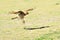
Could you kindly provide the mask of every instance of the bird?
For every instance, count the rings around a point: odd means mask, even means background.
[[[19,17],[22,21],[24,23],[25,23],[25,19],[24,21],[25,16],[29,14],[29,11],[31,11],[35,9],[31,8],[29,9],[28,9],[24,11],[19,10],[17,11],[13,11],[9,13],[14,14],[18,14]],[[18,17],[13,17],[15,18],[10,18],[13,20],[18,18]]]

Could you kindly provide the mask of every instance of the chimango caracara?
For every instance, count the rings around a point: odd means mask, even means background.
[[[24,24],[25,22],[24,17],[29,14],[28,11],[32,11],[34,9],[32,8],[25,11],[26,12],[22,11],[16,11],[18,12],[12,11],[11,15],[12,14],[18,14],[18,15],[23,22]],[[19,17],[15,17],[10,19],[12,19],[12,20],[17,18]]]

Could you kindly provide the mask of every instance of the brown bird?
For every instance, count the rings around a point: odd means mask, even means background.
[[[11,15],[12,14],[18,14],[18,15],[23,22],[24,24],[25,22],[24,17],[29,14],[28,11],[32,11],[34,9],[32,8],[25,11],[26,12],[22,11],[16,11],[18,12],[12,11]],[[10,19],[12,19],[12,20],[17,18],[19,17],[15,17]]]

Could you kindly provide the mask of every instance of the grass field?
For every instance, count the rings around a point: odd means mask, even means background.
[[[60,0],[0,0],[0,40],[60,40]],[[34,8],[34,10],[29,12],[30,14],[25,17],[25,19],[26,23],[24,24],[22,23],[20,19],[11,20],[11,18],[16,16],[18,15],[10,14],[9,13],[10,11],[19,10],[25,10],[30,8]],[[25,30],[24,27],[29,28],[38,27],[42,27],[43,26],[49,26],[51,27],[42,29],[30,30]]]

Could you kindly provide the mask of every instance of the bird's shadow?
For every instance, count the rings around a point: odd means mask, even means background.
[[[26,30],[30,30],[41,29],[51,27],[49,26],[41,26],[43,27],[33,28],[25,28],[27,27],[23,28]]]

